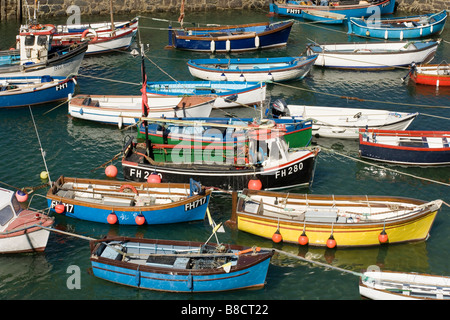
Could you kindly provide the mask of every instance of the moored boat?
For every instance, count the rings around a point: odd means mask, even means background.
[[[359,147],[359,154],[361,158],[401,165],[426,166],[446,166],[450,165],[450,131],[429,131],[407,130],[403,131],[389,130],[377,130],[360,130]]]
[[[410,75],[410,79],[414,82],[418,84],[431,85],[438,87],[442,86],[446,87],[450,87],[450,66],[447,62],[443,62],[439,64],[413,65]]]
[[[68,99],[69,95],[74,93],[76,83],[74,77],[64,78],[66,77],[58,77],[42,76],[40,77],[0,77],[0,108],[6,108],[17,107],[41,104],[54,101]]]
[[[414,16],[389,18],[383,19],[366,20],[362,18],[357,18],[353,17],[348,19],[348,34],[353,34],[359,36],[366,37],[379,38],[387,40],[398,40],[417,38],[428,37],[442,32],[446,23],[447,15],[446,9],[437,13],[433,13]]]
[[[83,59],[88,46],[87,42],[77,44],[52,48],[51,43],[51,39],[56,30],[54,25],[43,25],[37,24],[22,27],[17,38],[17,49],[0,51],[0,77],[43,76],[48,75],[54,77],[66,77],[76,75]]]
[[[342,14],[348,17],[367,17],[373,14],[374,10],[378,10],[379,14],[390,14],[394,12],[395,6],[395,0],[358,1],[350,4],[345,1],[327,1],[322,0],[316,5],[316,1],[278,0],[270,0],[269,14],[276,14],[282,16],[287,16],[301,18],[303,10],[314,10]]]
[[[153,172],[160,174],[163,182],[176,182],[183,183],[194,177],[208,187],[214,187],[217,191],[242,190],[250,185],[260,189],[279,189],[297,186],[309,187],[313,179],[316,160],[319,149],[297,149],[289,150],[286,141],[277,133],[269,133],[265,130],[255,130],[249,137],[249,143],[241,143],[231,147],[217,147],[199,146],[197,153],[191,145],[175,145],[153,146],[148,155],[146,143],[136,143],[131,139],[125,144],[122,161],[123,175],[125,179],[136,181],[146,181]]]
[[[450,278],[447,276],[442,276],[427,274],[423,274],[408,272],[401,272],[374,270],[369,270],[364,272],[360,279],[359,288],[360,293],[363,297],[374,300],[450,300]]]
[[[50,231],[46,229],[51,227],[54,223],[54,219],[45,214],[29,208],[23,209],[16,196],[16,193],[10,190],[0,188],[0,254],[11,253],[34,252],[40,252],[45,250],[49,237]],[[28,197],[23,191],[22,194],[18,193],[20,197]]]
[[[306,120],[294,118],[264,120],[260,123],[251,118],[217,118],[213,117],[207,118],[202,117],[196,118],[187,118],[179,119],[174,118],[162,119],[156,119],[149,121],[148,130],[148,136],[152,144],[171,144],[202,145],[227,147],[233,147],[237,142],[241,143],[248,140],[248,132],[252,129],[256,130],[260,126],[267,130],[273,130],[281,133],[288,144],[290,148],[296,148],[309,146],[311,142],[311,134],[312,124],[310,120]],[[145,126],[141,123],[139,127],[137,138],[142,139],[146,138]]]
[[[266,99],[266,90],[267,84],[263,82],[219,81],[184,81],[162,82],[153,82],[147,81],[146,91],[148,96],[185,96],[206,95],[215,96],[215,100],[213,108],[222,108],[239,107],[245,105],[259,104]]]
[[[432,60],[441,41],[437,40],[409,41],[361,42],[329,44],[312,44],[307,46],[307,54],[311,55],[316,54],[319,55],[313,64],[317,66],[344,69],[373,70],[380,70],[391,69],[401,66],[410,66],[413,62],[426,64]]]
[[[328,11],[316,10],[308,10],[304,9],[301,11],[301,15],[304,20],[308,20],[313,21],[318,23],[329,24],[343,24],[346,18],[346,14],[341,14]]]
[[[109,124],[115,124],[120,128],[125,125],[135,125],[143,115],[142,100],[142,96],[121,96],[113,95],[109,96],[103,95],[77,95],[69,100],[69,107],[68,112],[72,117],[87,120]],[[148,116],[157,118],[162,117],[193,117],[206,116],[210,114],[215,98],[207,96],[195,96],[177,97],[168,96],[164,97],[148,97]]]
[[[198,183],[192,180],[190,184],[160,183],[138,183],[108,180],[61,177],[52,185],[46,196],[49,208],[58,213],[71,217],[83,220],[104,223],[126,225],[147,225],[176,223],[200,220],[204,219],[209,202],[211,190],[207,190]]]
[[[359,129],[371,128],[378,129],[405,130],[418,115],[418,113],[409,113],[375,109],[330,107],[320,106],[292,105],[288,105],[282,100],[277,100],[272,104],[276,104],[282,112],[280,114],[280,118],[299,117],[312,120],[312,135],[316,137],[350,139],[359,139]]]
[[[172,47],[178,49],[205,52],[217,53],[238,52],[254,50],[274,48],[284,46],[286,46],[294,20],[289,20],[271,23],[267,22],[235,25],[208,27],[197,27],[178,29],[169,29],[169,43],[168,47]]]
[[[312,55],[310,56],[288,57],[256,58],[213,59],[201,59],[189,60],[187,64],[191,75],[198,78],[206,80],[213,80],[217,81],[221,80],[234,81],[277,81],[299,80],[304,78],[310,71],[318,55]]]
[[[358,196],[336,195],[317,195],[274,192],[246,189],[239,196],[230,221],[236,224],[239,230],[277,241],[282,241],[304,245],[337,248],[370,246],[426,240],[438,211],[442,204],[442,199],[429,202],[420,200],[393,196]]]
[[[198,242],[120,237],[110,237],[90,242],[92,268],[94,276],[119,284],[150,290],[177,292],[214,292],[252,288],[260,288],[264,286],[273,251],[228,244],[212,244]]]
[[[88,41],[88,47],[86,53],[86,55],[103,53],[118,50],[125,50],[129,48],[138,30],[138,19],[137,17],[129,21],[118,22],[111,24],[111,22],[82,24],[64,25],[56,25],[56,31],[52,39],[52,46],[70,45],[84,41]]]

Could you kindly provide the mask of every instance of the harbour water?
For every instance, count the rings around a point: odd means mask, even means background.
[[[311,264],[280,255],[275,255],[269,268],[266,285],[263,289],[207,294],[180,294],[144,291],[107,282],[96,278],[88,272],[90,265],[89,242],[83,239],[52,233],[45,253],[0,256],[0,300],[134,300],[221,301],[235,300],[249,302],[307,300],[359,300],[358,277],[353,274]],[[449,130],[450,89],[421,86],[400,79],[408,73],[407,68],[376,72],[330,70],[315,67],[305,80],[269,85],[268,93],[272,99],[283,98],[289,104],[384,109],[402,112],[421,112],[409,129]],[[319,156],[313,184],[310,189],[296,188],[289,192],[317,194],[357,194],[402,196],[428,200],[441,199],[449,203],[450,168],[410,168],[394,166],[378,166],[358,161],[358,142],[318,138],[315,143],[324,148]],[[225,227],[226,233],[219,234],[221,242],[272,247],[357,273],[372,265],[388,270],[449,275],[450,208],[444,204],[432,227],[429,240],[423,242],[355,249],[330,249],[304,248],[290,244],[274,244],[270,241]],[[111,126],[71,119],[67,114],[67,104],[55,103],[32,108],[51,179],[56,180],[58,176],[105,178],[104,169],[99,167],[120,152],[125,137],[136,132]],[[29,108],[0,110],[0,181],[2,187],[35,187],[43,184],[38,174],[45,169]],[[127,52],[85,57],[79,72],[77,93],[92,94],[140,94],[140,60]],[[138,38],[148,48],[146,66],[149,80],[192,80],[186,65],[188,59],[209,57],[204,53],[193,53],[164,49],[167,42],[167,23],[153,20],[148,16],[140,18],[140,32]],[[153,226],[113,226],[55,216],[57,229],[98,239],[108,234],[154,238],[205,241],[212,232],[207,220],[184,224]],[[287,48],[229,55],[255,57],[302,55],[308,42],[333,42],[366,41],[360,38],[347,36],[345,26],[326,27],[299,21],[293,26]],[[190,13],[185,18],[187,22],[233,24],[281,19],[268,17],[267,12],[259,11]],[[231,217],[231,196],[214,194],[210,203],[210,210],[215,222],[224,222]],[[0,47],[4,50],[13,46],[19,25],[15,22],[1,22],[0,27]],[[432,63],[450,62],[450,27],[440,35],[443,40]],[[213,116],[256,116],[254,108],[234,108],[226,111],[214,110]],[[45,208],[45,187],[35,189],[31,207]],[[105,17],[81,17],[81,22],[109,20]],[[176,14],[158,14],[155,18],[177,20]],[[79,270],[79,287],[74,287],[74,270]],[[65,17],[40,23],[65,23]],[[121,180],[121,162],[113,161],[120,171],[117,178]],[[117,16],[114,21],[128,20],[131,16]],[[408,15],[398,11],[397,16]]]

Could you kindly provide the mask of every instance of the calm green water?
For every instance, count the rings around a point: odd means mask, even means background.
[[[61,299],[187,300],[191,302],[206,300],[359,300],[358,276],[301,262],[281,255],[274,257],[269,269],[266,287],[260,290],[228,292],[215,294],[176,294],[142,291],[113,284],[96,278],[87,272],[90,266],[88,241],[52,233],[46,251],[40,254],[9,255],[0,257],[0,299]],[[406,69],[374,73],[324,70],[315,67],[305,80],[288,82],[289,87],[270,84],[269,91],[272,99],[284,98],[288,103],[348,107],[363,107],[422,113],[413,123],[410,129],[449,130],[450,90],[416,86],[399,80],[407,73]],[[58,104],[32,108],[52,180],[60,175],[80,177],[104,178],[103,169],[94,170],[120,152],[124,136],[131,133],[114,127],[70,119],[67,115],[67,104],[46,113]],[[316,143],[335,152],[322,151],[319,156],[314,183],[310,190],[296,189],[292,191],[322,194],[359,194],[404,196],[428,200],[441,199],[450,204],[449,186],[425,181],[359,162],[343,156],[357,157],[358,142],[320,139]],[[301,249],[295,245],[277,245],[279,249],[300,254],[308,258],[357,272],[373,264],[388,270],[449,275],[450,209],[444,205],[433,224],[430,238],[425,242],[374,248],[345,250]],[[28,108],[0,111],[0,181],[16,187],[42,185],[39,175],[44,168],[38,142]],[[77,92],[89,94],[139,94],[140,60],[124,52],[87,58],[82,62]],[[56,228],[98,239],[108,234],[157,238],[204,241],[209,237],[211,229],[206,221],[185,224],[137,227],[105,225],[56,216]],[[192,79],[185,64],[189,58],[205,58],[205,54],[165,50],[167,33],[156,28],[164,28],[168,24],[142,18],[140,36],[143,43],[149,45],[148,57],[155,63],[146,62],[149,80],[170,80],[166,74],[178,80]],[[322,42],[362,41],[356,37],[347,37],[345,27],[332,27],[328,29],[297,23],[293,27],[287,48],[248,54],[246,56],[292,56],[302,54],[309,39]],[[266,12],[257,11],[188,14],[185,20],[190,22],[226,24],[267,21]],[[226,228],[226,234],[220,234],[220,241],[267,247],[274,246],[271,241]],[[391,167],[407,173],[450,184],[450,168],[413,168]],[[214,195],[209,206],[216,222],[229,220],[231,210],[231,198],[221,195]],[[15,22],[0,23],[0,48],[6,49],[13,45],[18,26]],[[77,266],[81,269],[80,289],[69,289],[66,284],[72,274],[67,272],[69,266]],[[440,44],[434,63],[450,59],[450,43]],[[236,109],[226,111],[238,116],[254,116],[254,109]],[[43,208],[46,204],[43,198],[35,196],[31,205],[36,208]],[[440,37],[450,42],[450,32],[448,27]],[[369,103],[340,97],[354,97],[374,101]],[[176,20],[178,15],[158,15],[157,17]],[[133,84],[112,82],[104,79],[122,80]],[[65,19],[41,22],[65,23]],[[224,116],[223,111],[214,111],[215,116]],[[46,189],[39,189],[34,194],[45,194]],[[95,17],[96,20],[108,20],[108,17]],[[117,21],[133,17],[116,17]],[[114,162],[121,172],[120,162]]]

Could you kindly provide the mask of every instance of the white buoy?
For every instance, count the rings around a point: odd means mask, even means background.
[[[215,41],[213,40],[211,40],[210,46],[210,50],[213,54],[215,51]]]
[[[228,53],[231,49],[231,43],[229,39],[227,39],[226,42],[226,50]]]

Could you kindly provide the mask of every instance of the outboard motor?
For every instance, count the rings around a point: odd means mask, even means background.
[[[288,112],[288,110],[286,102],[282,99],[277,99],[271,103],[271,110],[274,118],[277,118],[282,116],[286,116]]]

